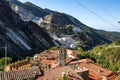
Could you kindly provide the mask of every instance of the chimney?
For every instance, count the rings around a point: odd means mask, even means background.
[[[102,71],[102,69],[100,67],[98,70],[98,73],[101,73]]]
[[[64,77],[65,76],[65,72],[61,72],[61,76]]]

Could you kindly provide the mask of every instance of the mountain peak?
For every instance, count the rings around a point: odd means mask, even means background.
[[[36,5],[28,1],[24,2],[24,4],[26,4],[35,5],[36,7]]]

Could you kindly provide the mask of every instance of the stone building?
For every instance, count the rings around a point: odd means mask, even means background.
[[[59,50],[58,58],[60,65],[61,66],[65,66],[66,64],[66,57],[67,53],[66,55],[66,50],[62,45]]]

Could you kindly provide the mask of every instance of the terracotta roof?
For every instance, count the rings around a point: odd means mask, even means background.
[[[23,61],[19,61],[8,65],[6,65],[12,67],[25,65],[28,64],[29,64],[31,63],[27,60],[21,60]]]
[[[58,53],[60,51],[56,50],[48,50],[52,53]]]
[[[66,57],[66,62],[67,64],[73,60],[72,58]]]
[[[91,78],[92,75],[92,78],[96,80],[96,78],[100,78],[100,76],[110,77],[110,76],[114,75],[114,72],[101,67],[93,63],[80,63],[79,66],[81,68],[85,68],[89,69],[89,74]]]
[[[58,58],[58,51],[45,51],[39,54],[33,55],[36,56],[37,56],[42,59],[54,59]]]
[[[68,73],[69,72],[71,76],[69,76],[75,79],[76,77],[78,80],[82,80],[81,76],[80,76],[71,68],[67,66],[63,67],[58,67],[54,69],[50,69],[50,70],[44,72],[44,76],[40,76],[37,80],[57,80],[61,77],[63,72],[66,73]]]
[[[70,62],[69,64],[78,64],[79,66],[79,68],[85,68],[89,69],[89,77],[96,80],[102,77],[103,76],[111,79],[111,80],[116,77],[117,74],[112,71],[106,69],[101,67],[101,66],[95,63],[93,63],[95,62],[90,59],[81,59],[83,60],[78,60]]]
[[[35,78],[36,73],[40,75],[41,75],[41,73],[39,67],[33,67],[31,68],[22,70],[10,71],[4,72],[0,72],[0,80],[4,80],[4,77],[6,77],[6,80],[21,80],[28,79]],[[5,76],[4,74],[5,72]]]
[[[116,77],[115,80],[119,80],[120,79],[120,75]]]
[[[55,67],[59,66],[59,62],[56,60],[42,60],[39,62],[43,63],[47,63],[51,65],[51,68],[57,68]]]
[[[95,62],[90,59],[80,59],[82,60],[78,60],[70,62],[69,64],[82,63],[93,63]]]
[[[41,60],[40,62],[44,63],[48,63],[48,64],[52,65],[55,60]]]
[[[67,53],[67,54],[71,54],[72,56],[77,57],[77,53],[76,53],[69,49],[66,49]]]
[[[109,75],[109,79],[112,80],[119,80],[117,73],[113,73],[110,77]]]
[[[89,71],[89,76],[90,80],[92,79],[96,80],[100,80],[101,78],[101,76],[97,74],[97,73],[93,71]]]
[[[81,66],[79,67],[84,67],[88,68],[88,69],[93,71],[103,76],[107,76],[111,74],[113,72],[111,71],[106,69],[96,65],[92,63],[84,63],[79,65]],[[99,72],[99,70],[100,70],[100,71]]]
[[[48,54],[45,56],[49,59],[52,58],[50,59],[54,59],[58,58],[58,55],[57,54]]]

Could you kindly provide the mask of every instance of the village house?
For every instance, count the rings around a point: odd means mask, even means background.
[[[47,54],[46,58],[42,58],[41,61],[41,62],[46,63],[52,65],[54,64],[52,63],[56,62],[58,65],[53,68],[55,68],[67,66],[72,67],[70,68],[74,69],[75,72],[84,79],[87,80],[116,80],[117,74],[117,73],[106,69],[101,67],[100,65],[95,63],[93,60],[89,59],[80,59],[75,53],[68,49],[63,49],[65,48],[61,47],[58,52],[56,50],[56,55],[57,57],[52,60],[53,59],[47,58],[48,56]],[[55,54],[53,50],[52,55],[52,57],[54,53]],[[49,67],[49,69],[52,68],[54,67]],[[41,54],[37,54],[40,56],[41,56]],[[36,58],[38,57],[36,56],[35,56]],[[49,52],[51,51],[46,51]]]
[[[60,79],[66,76],[64,75],[67,75],[69,79],[70,80],[84,80],[81,76],[76,73],[73,69],[68,66],[63,66],[65,67],[58,67],[54,69],[50,69],[46,71],[44,71],[44,76],[37,77],[39,78],[36,80],[62,80]]]
[[[75,61],[69,63],[69,67],[70,66],[74,68],[83,69],[88,69],[89,71],[89,80],[117,80],[116,77],[117,77],[117,73],[106,69],[101,67],[101,66],[97,64],[93,61],[89,59],[83,59]]]
[[[64,47],[60,47],[60,49],[58,50],[46,50],[43,52],[39,54],[34,55],[34,61],[32,61],[33,65],[39,65],[45,69],[45,66],[47,69],[49,65],[49,69],[50,67],[53,68],[59,66],[59,65],[64,66],[70,62],[74,60],[75,60],[79,59],[78,55],[73,52],[72,50],[66,49]]]
[[[93,60],[89,59],[80,59],[79,55],[73,52],[72,50],[66,49],[64,47],[60,47],[60,49],[58,50],[47,50],[39,54],[37,54],[34,56],[34,60],[33,60],[30,62],[29,62],[26,60],[21,61],[11,64],[7,66],[6,67],[6,72],[4,72],[0,73],[0,80],[4,80],[3,78],[7,75],[8,80],[58,80],[62,78],[64,79],[67,74],[67,76],[69,79],[70,80],[117,80],[117,73],[106,69],[101,67],[100,65],[95,63]],[[5,73],[6,75],[3,74]]]
[[[81,77],[82,76],[77,74],[78,72],[75,71],[74,70],[74,69],[66,65],[68,64],[72,61],[77,60],[79,59],[78,55],[77,55],[70,50],[68,49],[63,48],[65,47],[60,47],[60,49],[56,51],[57,50],[53,51],[55,50],[50,51],[52,50],[48,51],[45,51],[39,54],[36,54],[34,57],[34,61],[31,62],[36,65],[37,63],[37,66],[40,66],[44,73],[44,75],[39,77],[39,79],[37,80],[53,80],[53,79],[57,80],[61,77],[62,73],[68,74],[67,73],[67,71],[70,71],[71,74],[68,75],[70,79],[77,80],[85,80]],[[88,70],[81,70],[81,71],[79,70],[79,74],[80,72],[81,74],[84,73],[84,75],[87,75],[87,76],[86,76],[84,76],[88,78],[88,72]],[[49,74],[52,73],[52,76]]]
[[[42,72],[40,68],[36,66],[37,67],[33,67],[25,69],[20,70],[10,71],[0,72],[0,80],[35,80],[39,77],[37,76],[40,76],[42,75],[41,71]]]
[[[27,60],[21,60],[23,61],[18,61],[14,63],[10,64],[5,67],[5,71],[12,71],[19,70],[26,69],[31,67],[31,63]]]

